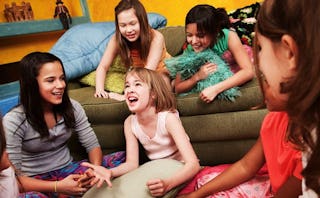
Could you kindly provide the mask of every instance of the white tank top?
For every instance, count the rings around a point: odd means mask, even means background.
[[[146,153],[150,160],[169,158],[170,159],[174,159],[180,161],[182,161],[182,157],[172,137],[167,130],[165,126],[166,124],[166,118],[168,114],[168,110],[163,112],[159,112],[158,115],[157,126],[155,130],[155,135],[152,139],[147,135],[145,133],[140,126],[137,119],[136,115],[133,115],[132,120],[132,131],[133,133],[140,142],[144,148],[146,152]],[[178,112],[176,114],[179,118]]]
[[[14,170],[11,166],[6,169],[2,170],[0,173],[0,197],[3,198],[14,198],[19,196],[19,191],[17,181],[15,175]]]

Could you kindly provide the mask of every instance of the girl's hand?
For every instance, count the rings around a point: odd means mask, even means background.
[[[168,190],[168,186],[165,182],[164,180],[160,179],[152,179],[147,182],[147,186],[150,192],[153,197],[160,197],[164,195],[165,195],[165,194]]]
[[[216,90],[215,86],[212,86],[208,87],[204,89],[201,91],[199,96],[204,102],[208,103],[212,102],[215,98],[220,92]]]
[[[99,166],[91,164],[87,162],[80,163],[82,164],[80,165],[85,166],[91,169],[94,176],[97,180],[95,180],[90,184],[93,185],[95,184],[93,183],[97,183],[97,186],[98,188],[102,186],[103,182],[105,181],[109,187],[112,187],[111,178],[112,178],[112,174],[111,170],[109,170],[103,167],[104,166]]]
[[[58,193],[66,194],[70,195],[81,196],[89,189],[87,188],[78,186],[78,180],[80,179],[81,175],[79,174],[73,174],[68,176],[62,180],[57,182],[56,185],[56,189]]]
[[[78,186],[81,187],[90,188],[98,182],[98,180],[94,175],[93,170],[89,168],[89,170],[88,168],[82,176],[81,174],[81,176],[78,180]]]
[[[206,79],[210,74],[215,72],[217,69],[217,65],[213,63],[207,62],[209,63],[207,63],[200,67],[199,71],[196,74],[198,78],[198,82],[200,80]]]
[[[108,92],[107,92],[104,90],[96,90],[94,96],[100,98],[100,97],[105,98],[109,98],[109,96]]]

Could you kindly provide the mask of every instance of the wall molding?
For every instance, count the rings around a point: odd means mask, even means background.
[[[46,32],[61,30],[63,29],[63,27],[59,19],[51,19],[47,20],[40,20],[28,21],[24,21],[5,23],[0,23],[0,37],[15,36],[27,34]],[[91,21],[90,18],[87,4],[86,0],[79,0],[82,10],[83,16],[79,17],[72,17],[72,22],[71,27],[77,25],[77,24],[86,23]]]

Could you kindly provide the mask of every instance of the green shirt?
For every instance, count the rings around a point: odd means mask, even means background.
[[[228,50],[228,38],[230,30],[228,29],[224,29],[222,30],[224,34],[222,37],[219,37],[216,43],[213,47],[213,50],[220,56],[222,56],[223,53]]]

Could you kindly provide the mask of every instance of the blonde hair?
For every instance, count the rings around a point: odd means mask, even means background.
[[[129,75],[137,75],[141,80],[147,84],[150,89],[151,94],[155,95],[154,100],[154,104],[156,108],[156,112],[167,111],[172,111],[172,112],[176,111],[177,106],[176,101],[175,95],[174,94],[170,89],[169,87],[160,74],[155,71],[140,67],[131,67],[128,72],[127,71],[126,77]]]

